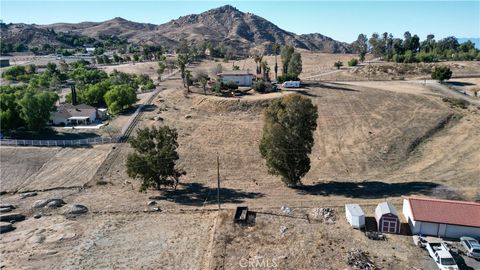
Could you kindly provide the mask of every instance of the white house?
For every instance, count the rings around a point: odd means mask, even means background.
[[[235,71],[230,71],[224,72],[217,74],[221,81],[225,82],[232,81],[236,83],[240,86],[251,86],[252,84],[253,77],[254,75],[247,70],[248,71],[240,70],[233,70]]]
[[[97,111],[94,107],[84,104],[75,105],[67,104],[62,104],[58,106],[56,111],[51,114],[50,122],[54,125],[84,125],[89,124],[93,122],[97,119]]]
[[[423,197],[411,196],[409,197],[403,197],[403,214],[410,227],[412,234],[423,235],[428,235],[447,238],[458,238],[462,236],[480,237],[480,203],[463,201],[447,200]]]

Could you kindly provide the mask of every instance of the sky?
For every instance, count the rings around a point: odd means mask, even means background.
[[[299,34],[320,33],[340,41],[351,42],[355,40],[360,32],[369,36],[374,32],[382,33],[387,31],[397,37],[402,37],[405,30],[418,35],[423,39],[432,32],[438,39],[448,36],[475,38],[480,37],[480,0],[472,1],[360,1],[253,1],[249,0],[231,1],[127,1],[101,0],[73,1],[69,0],[57,1],[40,1],[0,0],[0,18],[5,22],[47,24],[59,22],[105,21],[117,17],[121,17],[131,21],[161,24],[184,15],[200,13],[224,5],[229,4],[244,12],[250,12],[262,17],[274,23],[282,29]]]

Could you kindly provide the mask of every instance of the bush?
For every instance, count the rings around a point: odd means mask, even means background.
[[[238,89],[238,84],[236,82],[232,81],[228,81],[223,83],[222,84],[222,89],[227,90],[234,90]]]
[[[358,64],[358,60],[356,58],[352,58],[352,59],[348,61],[348,66],[357,66]]]
[[[439,67],[435,67],[433,70],[431,75],[432,79],[439,80],[437,81],[443,82],[444,80],[448,80],[451,78],[452,74],[452,72],[449,67],[443,66]]]
[[[334,63],[334,66],[338,69],[340,69],[343,65],[344,64],[340,61],[338,61]]]
[[[267,87],[266,83],[262,80],[258,80],[254,83],[253,88],[256,92],[262,93],[265,93],[267,91]]]
[[[400,54],[394,54],[392,60],[397,63],[403,63],[405,58],[404,55]]]

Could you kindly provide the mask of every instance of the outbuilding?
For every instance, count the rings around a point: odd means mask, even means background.
[[[383,202],[378,204],[375,210],[375,218],[377,222],[377,227],[378,231],[388,233],[400,233],[400,220],[398,216],[397,212],[395,208],[391,203],[387,202]]]
[[[251,86],[252,84],[253,77],[254,75],[247,70],[248,71],[242,70],[233,70],[235,71],[230,71],[219,73],[216,75],[219,77],[221,81],[226,82],[231,81],[235,82],[238,86]]]
[[[363,211],[361,207],[357,204],[346,204],[345,207],[345,212],[347,221],[353,228],[358,229],[365,227],[365,216]]]
[[[405,196],[403,199],[403,214],[409,225],[412,234],[421,235],[427,235],[446,238],[459,238],[463,236],[470,236],[476,238],[480,238],[480,203],[466,201],[448,200],[434,198],[414,196]]]

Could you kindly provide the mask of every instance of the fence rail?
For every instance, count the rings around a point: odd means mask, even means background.
[[[112,137],[97,137],[84,139],[70,140],[33,140],[11,139],[0,139],[0,145],[5,146],[61,146],[59,147],[66,146],[80,146],[91,145],[106,144],[115,143],[119,142],[122,136],[116,136]]]

